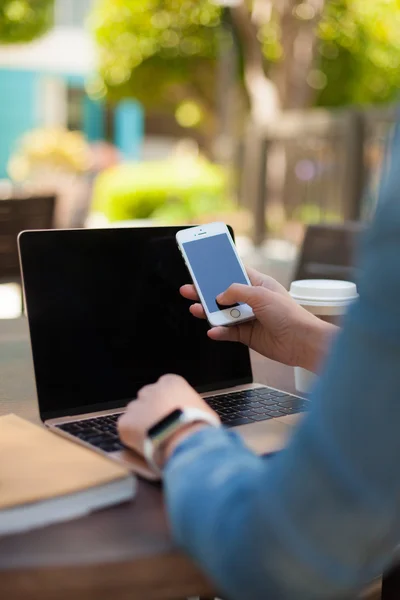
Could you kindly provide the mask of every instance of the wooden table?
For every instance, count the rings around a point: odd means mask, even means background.
[[[132,503],[98,512],[81,519],[14,536],[0,538],[0,597],[9,600],[108,600],[113,597],[117,600],[170,600],[200,595],[213,597],[215,590],[193,563],[174,546],[169,533],[159,486],[140,481],[137,498]],[[23,318],[13,321],[0,321],[0,415],[12,412],[36,422],[38,418],[32,363],[26,322]],[[293,370],[253,354],[253,364],[256,380],[294,392]]]
[[[0,596],[9,600],[79,600],[84,599],[109,600],[110,595],[121,600],[173,599],[199,595],[212,596],[215,591],[198,569],[172,543],[164,511],[161,492],[159,486],[140,481],[138,496],[133,503],[95,513],[88,517],[15,536],[0,538]],[[33,421],[39,421],[27,325],[24,319],[0,322],[0,415],[12,412]],[[254,369],[258,381],[269,381],[270,385],[283,386],[289,391],[293,390],[293,370],[254,355]]]

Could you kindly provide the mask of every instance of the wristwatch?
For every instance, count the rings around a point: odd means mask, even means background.
[[[216,427],[220,427],[220,422],[218,418],[207,412],[196,408],[186,408],[184,409],[177,409],[173,411],[154,425],[148,430],[143,449],[144,456],[148,464],[156,474],[162,477],[162,471],[156,460],[157,453],[168,440],[180,430],[184,428],[189,424],[200,423],[204,423]]]

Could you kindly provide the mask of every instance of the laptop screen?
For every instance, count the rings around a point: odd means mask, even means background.
[[[155,381],[164,373],[179,373],[201,392],[251,382],[252,376],[248,349],[241,345],[211,341],[207,336],[208,323],[195,319],[189,312],[190,303],[179,295],[179,287],[190,280],[175,241],[176,228],[162,228],[48,231],[26,232],[19,239],[40,413],[43,420],[122,406],[135,397],[141,386]]]

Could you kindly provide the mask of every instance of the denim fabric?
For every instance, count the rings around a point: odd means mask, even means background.
[[[228,598],[235,600],[318,600],[346,598],[382,572],[400,538],[400,136],[396,134],[392,164],[381,193],[381,199],[374,223],[365,243],[359,288],[360,298],[347,317],[312,396],[312,409],[296,430],[287,448],[269,460],[254,456],[233,432],[208,428],[186,439],[176,450],[166,467],[165,482],[167,505],[175,539],[195,560]]]

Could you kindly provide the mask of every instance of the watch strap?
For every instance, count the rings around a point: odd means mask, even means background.
[[[143,453],[146,460],[151,469],[162,478],[162,470],[156,461],[155,456],[157,452],[167,443],[169,439],[182,429],[191,424],[200,423],[208,424],[215,427],[221,427],[218,417],[206,411],[195,408],[186,408],[181,410],[173,411],[152,427],[148,432],[144,442]],[[163,423],[165,423],[165,433],[163,433]],[[175,413],[177,413],[175,418],[173,418]]]

